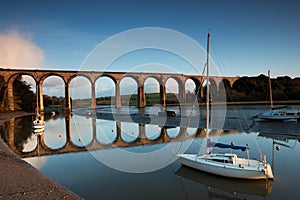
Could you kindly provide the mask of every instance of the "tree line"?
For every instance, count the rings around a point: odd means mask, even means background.
[[[270,99],[269,84],[269,77],[262,74],[257,77],[249,77],[245,76],[240,78],[234,82],[232,88],[226,88],[227,101],[265,101]],[[295,78],[293,79],[288,76],[282,76],[275,79],[271,79],[271,84],[273,100],[278,101],[296,100],[300,100],[300,78]]]

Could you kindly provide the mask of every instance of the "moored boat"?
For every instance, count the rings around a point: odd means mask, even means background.
[[[299,119],[300,113],[293,112],[289,112],[285,110],[284,109],[288,106],[283,106],[276,108],[273,105],[272,90],[270,74],[270,71],[268,71],[269,85],[270,103],[271,110],[263,113],[260,113],[258,116],[259,119],[271,121],[278,121],[291,120],[295,120]]]
[[[206,69],[207,73],[206,80],[207,80],[206,101],[206,150],[205,154],[201,155],[197,154],[177,154],[178,160],[181,164],[198,170],[217,175],[231,178],[248,179],[252,180],[259,179],[272,179],[274,178],[271,166],[266,161],[266,155],[263,161],[253,159],[249,159],[249,147],[236,146],[232,143],[231,145],[224,144],[211,142],[209,138],[210,130],[209,124],[210,120],[209,113],[209,99],[210,95],[209,88],[209,50],[210,34],[208,34],[207,57]],[[229,153],[225,153],[219,154],[211,153],[210,148],[212,147],[238,149],[243,151],[247,150],[248,158],[238,158],[237,154]]]

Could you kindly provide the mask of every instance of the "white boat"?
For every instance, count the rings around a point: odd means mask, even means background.
[[[38,96],[38,87],[36,90],[36,114],[35,119],[32,123],[32,126],[34,130],[34,132],[39,132],[44,131],[44,128],[45,124],[44,120],[41,119],[39,111]]]
[[[45,122],[42,120],[38,118],[40,117],[36,117],[36,119],[34,120],[32,125],[34,126],[32,127],[38,131],[42,129],[44,130],[44,128]]]
[[[273,121],[278,121],[291,120],[295,120],[299,119],[299,113],[293,112],[289,112],[285,110],[282,109],[287,107],[285,106],[279,107],[274,109],[272,95],[272,91],[270,75],[270,71],[268,71],[269,83],[270,102],[271,106],[271,110],[260,114],[258,116],[259,119]]]
[[[299,119],[299,115],[297,113],[289,112],[282,110],[272,110],[264,113],[259,114],[258,117],[260,119],[272,121],[276,121],[293,120],[297,120]]]
[[[236,154],[228,153],[220,154],[216,154],[211,153],[207,154],[200,155],[196,154],[179,154],[179,162],[186,166],[209,173],[221,176],[233,178],[248,179],[272,179],[274,178],[270,164],[269,164],[264,161],[255,160],[246,158],[238,158]]]
[[[274,178],[272,170],[270,164],[266,163],[266,158],[264,155],[264,161],[249,159],[249,146],[245,147],[235,146],[234,144],[228,145],[217,143],[210,142],[209,137],[209,88],[208,84],[209,76],[209,52],[210,34],[208,34],[207,57],[206,70],[207,68],[207,74],[206,78],[207,82],[206,105],[206,150],[205,154],[201,155],[197,154],[177,154],[179,162],[184,165],[198,170],[217,175],[226,177],[244,179],[272,179]],[[236,149],[247,150],[248,158],[238,158],[237,154],[230,153],[216,154],[209,152],[209,146],[215,146],[223,148],[231,148]]]

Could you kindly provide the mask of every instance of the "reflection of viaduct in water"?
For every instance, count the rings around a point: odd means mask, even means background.
[[[96,119],[92,117],[92,131],[93,137],[92,141],[88,144],[84,146],[78,146],[72,142],[71,137],[71,114],[65,117],[66,127],[66,143],[60,148],[56,149],[52,149],[48,147],[45,143],[43,134],[38,135],[37,140],[37,145],[33,151],[29,152],[21,152],[16,148],[14,140],[14,118],[10,121],[8,129],[8,144],[11,149],[16,153],[22,157],[30,157],[48,155],[78,152],[90,151],[102,149],[108,149],[130,147],[134,146],[151,145],[163,143],[176,142],[181,142],[185,140],[191,139],[195,137],[205,137],[205,133],[203,129],[197,128],[199,129],[193,128],[191,129],[195,132],[192,134],[187,134],[187,128],[180,127],[177,135],[175,138],[171,138],[168,133],[168,127],[162,127],[160,131],[160,135],[156,138],[152,140],[146,137],[146,124],[138,124],[139,128],[139,135],[134,142],[127,142],[122,139],[121,134],[122,126],[122,122],[116,122],[116,127],[117,136],[114,141],[110,144],[102,144],[97,140],[96,125]],[[237,133],[237,131],[223,131],[219,130],[211,133],[212,134],[219,134],[217,135],[226,134]]]
[[[117,108],[121,108],[120,82],[123,78],[128,77],[133,78],[137,84],[137,101],[137,107],[146,107],[146,102],[144,88],[144,84],[147,78],[154,78],[159,83],[160,99],[161,105],[166,106],[166,83],[168,79],[172,78],[177,82],[179,94],[178,95],[178,99],[181,103],[185,103],[186,101],[185,83],[190,79],[195,83],[196,89],[199,93],[200,97],[204,97],[204,92],[203,88],[205,77],[201,76],[191,75],[159,73],[146,73],[106,72],[84,71],[68,71],[46,70],[24,70],[4,69],[0,68],[1,75],[7,84],[8,88],[7,92],[9,104],[8,105],[10,111],[14,111],[13,87],[13,83],[16,78],[21,75],[27,75],[32,77],[36,83],[36,90],[39,97],[39,101],[40,111],[43,112],[44,110],[42,88],[44,80],[50,76],[58,76],[64,81],[65,87],[65,110],[71,110],[70,83],[77,76],[85,77],[90,81],[91,87],[91,98],[92,100],[91,107],[96,109],[96,103],[95,82],[101,77],[109,77],[115,84],[115,105]],[[220,91],[220,88],[230,88],[238,78],[236,77],[220,77],[212,76],[210,79],[211,91],[211,95],[216,94]]]

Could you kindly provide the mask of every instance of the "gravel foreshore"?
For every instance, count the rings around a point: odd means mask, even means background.
[[[64,187],[56,183],[48,177],[32,166],[13,153],[5,143],[0,136],[0,199],[66,199],[82,199],[81,197]],[[32,113],[20,112],[12,112],[8,113],[0,113],[0,126],[7,120],[12,118],[26,115],[30,115]]]

